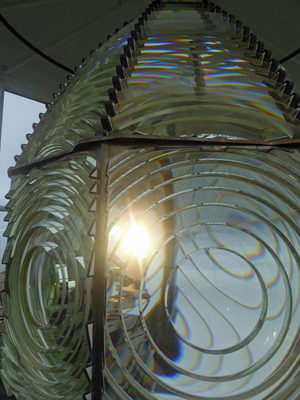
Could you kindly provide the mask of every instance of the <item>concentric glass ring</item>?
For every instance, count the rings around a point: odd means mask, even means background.
[[[94,240],[88,236],[88,230],[93,221],[93,215],[87,211],[94,197],[88,192],[93,181],[88,175],[96,165],[93,159],[82,156],[75,159],[65,159],[41,170],[33,169],[28,176],[20,176],[11,191],[9,225],[6,233],[9,237],[5,256],[8,264],[6,290],[1,296],[5,312],[3,335],[4,346],[2,350],[3,357],[2,376],[7,389],[26,399],[42,399],[49,398],[82,399],[83,394],[89,390],[90,384],[84,372],[84,368],[90,360],[90,348],[86,332],[86,325],[91,319],[91,282],[86,270],[90,260]]]
[[[125,393],[132,398],[151,399],[216,399],[276,399],[283,393],[286,399],[295,389],[290,380],[297,370],[299,335],[299,201],[299,156],[295,153],[265,148],[244,148],[208,147],[207,148],[153,149],[129,150],[111,160],[109,171],[109,197],[108,214],[109,250],[107,297],[107,355],[106,376],[109,393]]]

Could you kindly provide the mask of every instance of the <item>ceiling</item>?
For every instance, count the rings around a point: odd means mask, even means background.
[[[39,50],[70,69],[81,64],[83,58],[89,56],[91,50],[97,48],[100,42],[105,42],[108,35],[113,35],[116,29],[122,27],[124,22],[129,21],[140,14],[151,1],[146,0],[7,0],[0,0],[0,13],[5,19],[18,33]],[[18,39],[0,22],[0,85],[5,90],[45,103],[52,101],[52,94],[59,91],[59,85],[66,82],[68,72],[54,65],[37,54]],[[235,16],[264,42],[266,48],[272,50],[273,57],[280,60],[300,47],[300,0],[216,0],[216,4]],[[283,65],[289,71],[295,83],[300,89],[300,54]]]
[[[141,13],[150,1],[142,0],[17,0],[0,0],[0,12],[7,22],[22,36],[29,42],[48,56],[71,69],[81,64],[84,57],[88,57],[91,50],[97,48],[100,42],[106,42],[108,35],[113,35],[117,28],[122,28],[125,21],[129,21]],[[52,102],[52,94],[59,91],[59,85],[66,82],[69,73],[54,65],[37,54],[18,39],[0,22],[0,83],[5,90],[42,102]]]

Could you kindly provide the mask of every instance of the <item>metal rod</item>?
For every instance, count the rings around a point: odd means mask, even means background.
[[[238,140],[216,139],[213,140],[194,137],[173,137],[145,136],[132,134],[132,135],[112,136],[78,141],[71,150],[62,152],[58,154],[40,159],[35,161],[9,168],[8,172],[9,178],[20,173],[27,173],[33,168],[41,168],[50,162],[57,161],[71,155],[77,154],[81,152],[89,152],[95,149],[103,143],[116,146],[141,146],[145,147],[158,146],[178,147],[193,146],[210,146],[239,147],[246,147],[257,146],[263,148],[268,148],[277,147],[283,149],[294,149],[296,150],[300,148],[300,139],[280,139],[272,141],[258,141]]]
[[[4,102],[4,89],[0,81],[0,149],[1,151],[1,147],[2,129],[3,118]]]
[[[107,252],[107,242],[106,227],[107,219],[106,215],[107,199],[107,179],[106,170],[107,172],[109,146],[104,142],[96,152],[97,162],[97,194],[96,217],[95,252],[95,264],[93,286],[93,336],[92,359],[92,400],[99,400],[103,398],[104,390],[104,378],[105,356],[105,336],[104,331],[106,315],[106,274]]]
[[[0,20],[5,27],[16,37],[25,45],[28,47],[40,56],[45,59],[49,62],[58,67],[72,74],[74,73],[74,71],[50,57],[41,51],[37,48],[31,43],[27,40],[15,30],[1,14],[0,15]]]
[[[282,64],[286,62],[300,53],[300,48],[298,49],[289,55],[279,61],[281,65]]]

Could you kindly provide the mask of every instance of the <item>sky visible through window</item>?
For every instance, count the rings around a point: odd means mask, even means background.
[[[8,178],[7,171],[8,168],[15,165],[14,156],[21,154],[21,149],[20,147],[22,143],[27,143],[26,134],[28,133],[32,133],[32,124],[39,121],[38,114],[45,111],[45,105],[43,104],[20,96],[5,92],[4,95],[4,102],[3,119],[1,140],[0,147],[0,205],[3,206],[8,202],[5,196],[9,190],[10,186],[10,179]],[[6,212],[0,212],[0,260],[2,260],[3,254],[6,244],[6,238],[3,238],[3,234],[6,228],[7,223],[3,221]],[[0,264],[0,272],[4,269],[4,265]]]

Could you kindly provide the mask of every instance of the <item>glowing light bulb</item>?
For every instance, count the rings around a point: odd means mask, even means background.
[[[133,250],[133,254],[138,257],[144,257],[143,253],[146,249],[148,245],[148,236],[144,229],[141,227],[134,224],[133,224],[126,233],[123,241],[126,252],[132,252]]]

